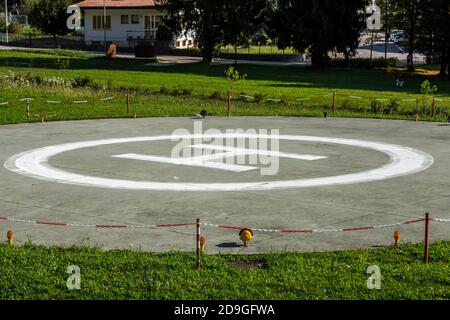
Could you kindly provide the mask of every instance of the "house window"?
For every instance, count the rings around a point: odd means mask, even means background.
[[[111,16],[106,16],[106,19],[104,27],[102,23],[104,16],[97,15],[99,16],[93,16],[93,30],[103,30],[103,26],[105,30],[111,30]]]
[[[155,16],[154,18],[153,27],[154,29],[158,29],[162,22],[162,16]]]
[[[129,24],[129,15],[121,15],[121,24]]]
[[[140,23],[139,19],[139,15],[131,15],[131,23],[134,24],[138,24]]]
[[[185,47],[186,47],[186,41],[185,39],[182,43],[182,46]]]
[[[177,41],[176,43],[176,47],[180,47],[180,41]]]

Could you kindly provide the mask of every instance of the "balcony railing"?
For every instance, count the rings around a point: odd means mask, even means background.
[[[155,29],[148,29],[150,30],[132,31],[127,31],[127,40],[156,40],[156,34],[157,30]]]

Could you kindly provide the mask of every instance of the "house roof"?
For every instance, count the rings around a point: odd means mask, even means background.
[[[155,0],[106,0],[106,8],[135,8],[152,7],[156,7]],[[73,4],[79,7],[84,9],[95,8],[104,8],[104,0],[86,0],[81,2]]]

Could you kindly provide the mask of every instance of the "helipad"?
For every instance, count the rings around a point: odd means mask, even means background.
[[[193,227],[165,228],[140,228],[129,230],[101,230],[82,226],[94,224],[148,225],[190,223],[199,218],[208,223],[274,229],[297,228],[333,228],[388,224],[422,216],[426,211],[439,218],[449,218],[450,196],[449,127],[442,124],[371,120],[279,118],[209,118],[202,121],[205,131],[215,129],[215,134],[204,133],[206,139],[223,138],[226,129],[242,129],[231,138],[266,138],[262,134],[244,133],[248,128],[279,130],[279,150],[267,152],[246,148],[212,146],[206,143],[189,145],[195,149],[214,149],[217,153],[179,160],[169,157],[177,139],[198,138],[195,134],[172,135],[176,129],[193,130],[194,120],[175,118],[68,122],[7,126],[0,127],[1,137],[0,159],[4,165],[0,171],[0,216],[26,220],[60,221],[81,226],[66,228],[11,222],[0,222],[0,230],[13,227],[19,241],[30,239],[35,243],[62,245],[79,244],[88,239],[91,245],[97,244],[109,248],[130,247],[161,251],[173,249],[192,250],[195,244]],[[233,244],[239,240],[235,231],[205,228],[209,252],[225,251],[254,253],[275,250],[328,250],[390,244],[392,230],[387,229],[343,234],[283,235],[272,233],[258,233],[250,248],[244,249]],[[260,174],[259,166],[247,163],[224,163],[217,160],[222,157],[232,157],[248,151],[252,153],[280,157],[277,174],[265,176]],[[423,227],[419,224],[404,227],[403,240],[420,241]],[[436,225],[432,234],[434,239],[446,238],[449,231],[446,226]]]

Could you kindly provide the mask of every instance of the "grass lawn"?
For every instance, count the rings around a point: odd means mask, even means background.
[[[277,46],[271,46],[267,45],[263,46],[251,45],[250,47],[246,47],[240,46],[237,47],[237,54],[254,54],[267,55],[271,54],[275,55],[292,54],[296,54],[296,51],[292,48],[288,48],[283,51],[277,48]],[[220,53],[227,53],[234,54],[235,52],[234,46],[229,45],[220,48]],[[197,48],[191,48],[187,49],[183,49],[191,52],[200,53],[200,50]]]
[[[39,120],[41,113],[48,120],[58,120],[121,117],[128,117],[123,93],[126,88],[136,92],[132,99],[132,115],[135,111],[139,117],[162,116],[190,116],[205,108],[213,115],[226,115],[226,93],[229,87],[222,65],[191,64],[167,67],[149,67],[146,60],[124,59],[107,60],[103,58],[70,51],[55,50],[43,52],[9,51],[0,51],[0,75],[4,75],[11,71],[17,74],[45,77],[62,77],[66,80],[88,75],[98,86],[94,89],[87,87],[73,90],[46,86],[2,85],[0,89],[0,124],[15,123]],[[344,69],[318,70],[299,67],[246,66],[239,66],[240,71],[248,75],[247,79],[237,85],[236,92],[258,98],[241,98],[235,101],[235,115],[322,116],[324,111],[330,111],[333,90],[337,92],[337,113],[329,116],[413,119],[413,114],[423,108],[422,102],[417,104],[416,99],[420,98],[419,89],[421,82],[428,79],[439,88],[436,105],[438,115],[434,120],[445,121],[450,113],[450,82],[436,78],[434,69],[423,69],[412,75],[405,75],[402,70],[394,69],[388,71]],[[19,100],[26,97],[32,97],[30,119],[24,112],[25,102]],[[404,88],[396,88],[393,84],[398,77],[406,82]],[[74,104],[73,101],[89,100],[89,104]],[[115,100],[100,101],[100,98],[115,96]],[[431,107],[431,98],[425,103],[429,114]],[[47,100],[60,100],[61,104],[48,104]],[[429,116],[422,116],[420,120],[432,120]]]
[[[288,48],[284,51],[277,48],[277,46],[261,46],[251,45],[251,46],[247,48],[243,47],[238,47],[237,49],[237,53],[242,54],[275,54],[279,55],[286,54],[294,54],[295,50],[291,48]],[[235,51],[233,46],[227,46],[222,48],[221,47],[221,52],[226,53],[234,53]]]
[[[47,248],[28,244],[22,247],[13,247],[0,244],[0,300],[5,299],[450,299],[450,242],[437,242],[432,245],[429,265],[422,264],[422,245],[404,245],[399,248],[388,248],[321,253],[274,253],[250,256],[204,255],[202,271],[194,270],[195,254],[174,252],[163,254],[157,254],[123,250],[103,251],[97,248]],[[144,60],[124,59],[109,60],[76,52],[58,51],[38,52],[0,51],[0,77],[14,71],[15,81],[0,83],[0,124],[39,121],[42,115],[47,120],[64,120],[137,116],[190,116],[206,108],[211,115],[226,116],[226,94],[228,83],[224,76],[224,66],[195,64],[166,67],[149,67]],[[248,79],[238,85],[237,92],[259,98],[240,98],[235,101],[234,115],[322,116],[324,111],[328,111],[330,116],[412,119],[417,107],[416,101],[421,81],[428,79],[439,87],[437,107],[438,117],[422,116],[422,120],[445,121],[450,111],[450,82],[436,79],[434,69],[424,69],[412,75],[404,75],[401,70],[380,71],[358,70],[313,70],[309,68],[254,66],[239,66],[240,71],[248,75]],[[93,83],[74,89],[55,84],[28,85],[27,79],[61,77],[69,81],[81,76],[89,76]],[[82,279],[81,291],[66,289],[67,269],[70,265],[80,266]],[[379,265],[382,276],[381,290],[367,290],[367,269],[370,265]],[[237,268],[230,265],[231,261],[258,261],[264,268]],[[330,115],[331,97],[333,91],[337,92],[337,112]],[[128,113],[124,93],[127,88],[132,92],[130,113]],[[392,83],[398,78],[405,80],[405,88],[395,88]],[[24,97],[32,98],[29,118],[26,112]],[[397,99],[394,109],[392,99]]]
[[[430,263],[426,266],[422,261],[422,245],[404,245],[399,248],[390,247],[370,250],[358,250],[324,253],[275,253],[251,256],[212,255],[203,257],[203,267],[201,271],[194,270],[195,255],[191,253],[176,253],[157,254],[129,251],[105,251],[89,248],[47,248],[34,246],[14,247],[0,245],[0,264],[2,268],[0,275],[0,299],[242,299],[446,299],[450,299],[450,242],[437,242],[430,247]],[[367,268],[371,265],[378,265],[381,271],[381,290],[371,290],[367,289]],[[81,290],[67,290],[66,283],[69,276],[66,272],[69,265],[77,265],[81,271]],[[255,261],[263,264],[263,268],[244,268],[229,265],[231,261]]]

